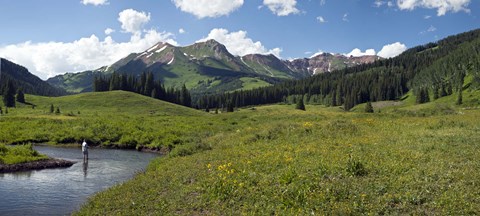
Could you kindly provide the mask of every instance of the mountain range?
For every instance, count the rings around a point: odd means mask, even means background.
[[[194,93],[212,93],[238,90],[266,86],[290,79],[299,79],[356,65],[373,62],[381,57],[376,56],[350,57],[338,54],[324,53],[308,58],[289,60],[282,60],[273,55],[251,54],[243,56],[233,56],[224,45],[214,40],[208,40],[183,47],[179,47],[163,42],[158,43],[141,53],[133,53],[123,58],[111,65],[92,70],[76,73],[68,73],[50,78],[46,81],[52,85],[72,93],[87,92],[92,91],[93,77],[98,76],[107,76],[113,73],[119,73],[133,75],[139,75],[144,72],[152,72],[157,80],[161,80],[166,86],[179,87],[185,85]]]

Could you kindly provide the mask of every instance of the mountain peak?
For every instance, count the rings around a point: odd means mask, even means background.
[[[323,53],[320,53],[311,57],[311,59],[320,58],[332,56],[334,56],[334,54],[322,52]]]
[[[168,47],[174,47],[174,46],[166,42],[160,42],[156,44],[151,47],[144,52],[145,53],[158,52],[162,52],[159,50],[163,50]]]
[[[213,39],[209,39],[209,40],[198,42],[192,45],[194,47],[197,49],[202,48],[207,48],[213,50],[218,50],[227,51],[226,46],[217,41]]]
[[[224,45],[214,39],[210,39],[203,42],[206,44],[211,45]]]

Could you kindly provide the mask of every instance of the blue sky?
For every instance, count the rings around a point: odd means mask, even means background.
[[[470,0],[394,0],[390,1],[370,0],[134,0],[18,0],[3,2],[0,8],[0,56],[26,66],[29,70],[43,79],[62,73],[87,70],[110,64],[132,52],[140,52],[160,41],[166,41],[173,44],[182,46],[191,44],[203,39],[212,38],[224,43],[229,51],[237,55],[252,53],[272,53],[284,59],[308,57],[320,51],[355,55],[376,54],[387,57],[393,57],[408,48],[434,41],[450,35],[479,28],[479,17],[480,1]]]

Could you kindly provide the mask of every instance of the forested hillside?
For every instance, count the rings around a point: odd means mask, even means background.
[[[25,67],[21,66],[0,57],[0,94],[3,94],[7,89],[5,88],[9,87],[13,88],[14,93],[19,89],[23,90],[24,93],[31,94],[46,96],[56,96],[65,95],[66,93],[64,90],[58,89],[51,86],[47,83],[29,72]]]
[[[303,98],[306,102],[334,106],[343,105],[345,110],[349,110],[355,105],[369,101],[400,100],[407,92],[412,91],[417,98],[417,103],[422,103],[448,95],[457,93],[461,104],[461,89],[468,88],[477,89],[480,85],[480,29],[468,32],[448,37],[437,42],[415,47],[394,58],[381,60],[368,64],[361,65],[332,72],[320,74],[307,79],[289,81],[272,86],[260,88],[248,91],[242,91],[213,95],[207,95],[197,101],[198,107],[226,107],[229,103],[237,107],[282,102],[290,99],[297,100]]]
[[[174,87],[167,88],[158,80],[155,81],[154,76],[151,72],[147,73],[143,72],[140,76],[138,80],[134,75],[130,75],[115,73],[109,76],[98,76],[94,77],[93,85],[93,89],[95,92],[99,92],[121,90],[126,91],[133,92],[157,99],[162,100],[181,105],[185,106],[190,107],[192,106],[190,93],[185,86],[179,89],[172,88]]]

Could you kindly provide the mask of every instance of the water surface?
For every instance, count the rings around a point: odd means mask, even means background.
[[[0,174],[0,215],[68,215],[78,208],[86,201],[88,197],[99,191],[103,190],[133,177],[136,173],[141,171],[146,167],[150,160],[159,155],[151,153],[144,153],[135,151],[106,149],[100,149],[90,148],[89,153],[89,160],[87,164],[83,164],[81,148],[62,148],[43,146],[36,146],[35,149],[42,153],[55,158],[60,158],[78,162],[69,168],[49,169],[34,171]]]

